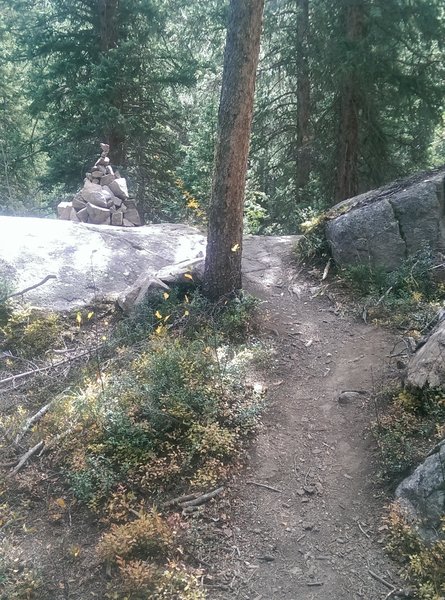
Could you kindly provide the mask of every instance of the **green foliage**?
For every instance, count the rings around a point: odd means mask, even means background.
[[[175,182],[178,177],[205,212],[210,195],[227,5],[219,0],[198,3],[179,0],[109,3],[107,15],[100,14],[99,5],[86,0],[1,1],[2,19],[0,30],[2,92],[0,106],[0,212],[19,214],[51,210],[55,202],[45,194],[61,185],[70,190],[78,186],[95,156],[98,141],[110,141],[112,162],[122,169],[148,220],[177,220],[189,217]],[[358,152],[356,170],[358,189],[363,191],[443,159],[441,120],[443,89],[443,49],[444,13],[440,1],[420,0],[415,6],[407,0],[390,0],[383,4],[361,2],[363,26],[359,40],[351,41],[346,34],[349,2],[342,0],[333,6],[326,0],[311,1],[308,41],[302,44],[297,34],[302,14],[286,1],[266,3],[262,53],[258,76],[246,202],[246,231],[257,233],[297,232],[298,224],[297,205],[322,209],[332,204],[339,150],[338,141],[344,130],[340,110],[345,89],[353,81],[357,94]],[[299,63],[304,58],[310,91],[309,128],[302,148],[298,132],[301,96]],[[302,189],[299,185],[303,153],[310,158],[311,174]],[[37,186],[43,180],[46,190]]]
[[[416,393],[403,390],[394,395],[388,408],[383,415],[379,415],[377,420],[373,425],[373,433],[379,447],[379,467],[378,476],[381,481],[388,483],[398,482],[417,464],[421,461],[426,450],[435,443],[435,436],[440,433],[445,422],[445,394],[439,390],[428,390]]]
[[[11,314],[11,310],[8,304],[8,299],[13,290],[13,286],[11,282],[7,280],[0,278],[0,327],[4,326],[7,322]]]
[[[33,310],[26,310],[19,312],[14,312],[9,315],[4,325],[0,325],[0,347],[24,358],[34,358],[44,354],[48,350],[54,346],[60,338],[62,330],[62,324],[59,316],[54,314],[46,314]]]
[[[305,261],[316,262],[322,260],[326,261],[330,254],[329,248],[325,233],[325,225],[326,219],[325,214],[310,208],[301,208],[297,210],[299,229],[303,236],[299,242],[296,251],[297,259]]]
[[[425,332],[431,324],[445,297],[445,286],[434,277],[437,260],[429,249],[425,249],[408,258],[398,269],[392,272],[362,264],[345,268],[340,271],[340,276],[349,286],[356,293],[364,299],[368,318],[376,322],[391,324],[402,328]]]
[[[445,593],[445,540],[441,539],[429,544],[422,540],[415,529],[416,524],[409,520],[399,505],[394,504],[390,506],[388,515],[385,520],[389,528],[387,550],[394,559],[404,564],[404,576],[415,588],[417,593],[416,597],[422,600],[441,600]],[[445,535],[445,517],[442,528]]]
[[[268,199],[266,195],[262,192],[246,190],[244,209],[244,232],[247,234],[260,234],[264,232],[265,226],[269,220],[269,216],[265,205],[267,205]]]
[[[159,327],[164,331],[177,330],[182,332],[186,337],[202,339],[203,335],[212,340],[213,345],[217,342],[229,341],[236,342],[242,341],[249,333],[253,325],[252,316],[258,301],[252,296],[242,291],[230,299],[224,299],[221,303],[214,304],[210,302],[197,290],[187,285],[177,287],[166,294],[162,292],[152,295],[143,303],[137,306],[132,314],[119,322],[113,334],[110,342],[112,346],[134,344],[144,340]]]
[[[120,167],[129,178],[132,190],[140,200],[140,205],[148,217],[161,216],[163,209],[161,199],[169,200],[173,179],[173,170],[178,160],[177,134],[180,129],[180,120],[174,90],[193,83],[194,60],[184,55],[180,46],[176,46],[173,59],[167,37],[170,25],[167,21],[169,6],[161,6],[157,1],[107,3],[108,9],[101,12],[100,5],[84,0],[52,0],[44,3],[22,0],[16,15],[18,19],[15,60],[24,56],[34,64],[24,88],[31,101],[30,112],[37,119],[45,122],[39,141],[39,149],[49,154],[45,181],[53,185],[63,182],[69,191],[80,185],[87,168],[94,162],[99,140],[110,142],[112,165]],[[172,118],[178,124],[172,127]]]
[[[243,442],[258,422],[262,404],[261,392],[244,388],[240,380],[243,364],[252,358],[244,347],[234,347],[234,340],[243,341],[248,331],[248,318],[254,302],[250,297],[242,295],[219,305],[212,305],[197,292],[172,291],[153,298],[119,326],[112,337],[111,348],[116,355],[111,375],[105,368],[98,380],[87,380],[81,390],[63,395],[39,425],[40,435],[50,438],[69,428],[72,432],[69,444],[57,458],[76,497],[94,510],[100,510],[121,484],[136,493],[141,492],[154,499],[176,483],[200,489],[216,484],[226,477],[230,462],[237,454]]]
[[[374,296],[379,297],[389,290],[392,295],[402,298],[407,298],[415,294],[420,296],[427,301],[435,300],[438,294],[442,293],[434,277],[435,258],[430,249],[425,249],[408,258],[396,271],[388,272],[381,268],[373,267],[363,264],[349,267],[342,270],[341,275],[351,286],[354,290],[364,296]]]

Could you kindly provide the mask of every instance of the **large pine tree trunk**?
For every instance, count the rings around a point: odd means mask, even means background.
[[[118,18],[119,0],[98,0],[99,27],[100,43],[100,49],[103,54],[107,54],[111,50],[118,46]],[[113,164],[121,166],[125,164],[125,139],[123,134],[116,127],[111,121],[110,124],[110,129],[104,133],[104,141],[110,145],[110,154]],[[119,87],[115,87],[112,103],[120,112],[123,104],[121,91]]]
[[[339,131],[337,155],[337,163],[335,197],[336,201],[340,201],[358,194],[358,167],[360,152],[360,111],[362,107],[362,93],[360,88],[357,65],[352,64],[345,75],[341,87],[339,103]],[[349,0],[344,12],[346,35],[347,41],[354,54],[364,35],[364,3]]]
[[[242,287],[241,269],[244,194],[253,107],[256,70],[259,56],[260,38],[264,0],[231,0],[224,61],[224,65],[218,122],[218,133],[215,152],[215,159],[209,215],[209,220],[205,275],[205,293],[210,299],[215,300]]]
[[[309,0],[297,0],[298,11],[297,24],[297,54],[296,58],[297,62],[297,168],[297,201],[301,201],[301,189],[305,187],[309,182],[311,166],[311,161],[309,144],[310,136],[310,104],[311,98],[309,64],[308,59],[309,29]]]

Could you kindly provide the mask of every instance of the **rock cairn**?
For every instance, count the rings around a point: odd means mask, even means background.
[[[118,172],[114,172],[110,164],[108,144],[100,144],[102,151],[101,155],[92,168],[86,175],[83,188],[76,194],[70,202],[60,202],[57,208],[58,218],[60,219],[86,223],[132,227],[141,225],[141,219],[134,200],[129,198],[126,180]]]

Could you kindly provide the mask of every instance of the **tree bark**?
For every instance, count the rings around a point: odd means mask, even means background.
[[[359,190],[358,181],[358,167],[360,148],[360,112],[363,102],[360,86],[358,69],[356,64],[352,64],[341,85],[339,104],[339,129],[336,178],[335,198],[337,202],[357,195]],[[346,39],[351,49],[357,51],[357,47],[363,38],[364,32],[364,3],[349,0],[344,13]]]
[[[297,0],[298,13],[297,20],[297,45],[296,49],[297,87],[297,184],[296,189],[298,203],[301,199],[301,191],[309,182],[311,166],[311,160],[309,144],[310,142],[310,106],[311,98],[310,79],[308,55],[309,35],[309,0]]]
[[[117,11],[119,0],[98,0],[99,23],[100,31],[100,50],[104,53],[117,46]]]
[[[98,0],[99,27],[100,49],[102,54],[106,54],[111,50],[117,47],[119,39],[118,28],[118,18],[119,0]],[[125,163],[125,136],[111,123],[111,128],[108,132],[104,132],[104,140],[110,147],[110,154],[113,164],[123,166]],[[114,96],[111,103],[121,112],[123,103],[121,91],[117,86],[114,91]]]
[[[221,94],[218,121],[218,130],[209,214],[209,220],[204,285],[205,294],[212,300],[216,300],[242,287],[241,268],[244,195],[254,96],[256,71],[259,53],[264,0],[231,0],[227,33]]]

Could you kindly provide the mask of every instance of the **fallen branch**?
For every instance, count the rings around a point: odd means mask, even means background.
[[[41,281],[18,292],[15,292],[6,297],[6,301],[7,300],[14,297],[20,296],[38,287],[39,287],[51,279],[57,279],[56,275],[52,274],[48,275]]]
[[[102,346],[102,345],[96,348],[92,348],[85,351],[81,353],[58,362],[42,367],[7,377],[7,378],[0,380],[0,385],[17,381],[31,375],[39,374],[39,373],[47,371],[69,363],[77,359],[93,353],[98,351]]]
[[[180,503],[180,507],[185,508],[192,507],[201,505],[207,502],[215,497],[225,489],[222,487],[220,487],[210,492],[202,495],[194,499]]]
[[[370,539],[370,535],[365,531],[361,525],[361,523],[359,522],[357,522],[359,528],[362,533],[369,539]]]
[[[44,445],[44,441],[39,441],[35,446],[31,448],[23,455],[14,469],[10,472],[10,476],[16,475],[19,471],[33,455],[42,449]]]
[[[376,304],[377,307],[393,289],[393,286],[390,286],[378,300]]]
[[[380,576],[374,572],[372,570],[368,569],[369,574],[376,580],[386,587],[391,590],[391,594],[395,592],[397,588],[385,580]]]
[[[272,486],[267,485],[262,483],[251,481],[247,481],[246,484],[253,485],[255,486],[264,488],[278,493],[282,493],[282,491]]]
[[[45,415],[51,406],[52,402],[50,402],[44,406],[36,413],[26,421],[20,433],[16,436],[15,443],[17,446],[30,428]]]
[[[322,277],[322,281],[325,281],[328,276],[330,269],[331,266],[333,262],[333,259],[331,258],[330,257],[324,269]]]
[[[179,505],[183,503],[197,498],[199,494],[197,493],[193,493],[191,494],[183,495],[172,499],[165,503],[164,506],[168,507],[169,506]]]

